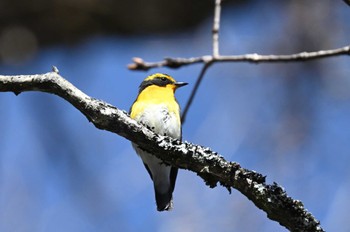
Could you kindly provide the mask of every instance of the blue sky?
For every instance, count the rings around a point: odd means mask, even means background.
[[[30,92],[16,96],[12,93],[0,93],[0,208],[0,231],[233,231],[286,231],[286,229],[271,221],[246,198],[234,190],[231,195],[223,188],[209,189],[195,174],[187,171],[180,171],[174,195],[175,209],[169,213],[157,213],[155,205],[152,184],[146,171],[127,140],[117,135],[96,129],[83,115],[62,99],[46,93]],[[350,99],[349,58],[345,56],[303,63],[260,64],[234,63],[216,64],[209,69],[195,99],[183,128],[183,139],[195,143],[210,147],[231,161],[236,161],[246,168],[255,170],[267,176],[268,183],[276,182],[283,186],[290,196],[303,202],[306,208],[319,220],[326,231],[349,231],[350,227],[348,220],[350,173],[348,168],[350,147]],[[125,66],[136,56],[152,62],[167,57],[189,57],[211,53],[211,17],[191,31],[168,35],[136,36],[93,36],[73,46],[59,45],[40,49],[33,59],[21,65],[0,65],[0,74],[31,74],[49,72],[53,64],[58,67],[61,75],[87,94],[110,103],[121,109],[128,110],[136,96],[139,84],[146,76],[155,72],[166,72],[177,80],[191,83],[177,92],[177,97],[181,107],[186,103],[201,66],[195,65],[175,70],[163,68],[142,72],[129,71]],[[261,53],[266,54],[282,54],[299,52],[306,50],[330,49],[347,45],[349,36],[349,9],[342,1],[314,3],[312,10],[297,16],[292,4],[265,4],[263,0],[248,6],[223,8],[220,41],[221,54]],[[297,21],[298,17],[306,17],[306,26]]]

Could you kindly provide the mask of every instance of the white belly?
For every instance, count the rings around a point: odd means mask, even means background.
[[[135,117],[136,121],[140,122],[159,135],[168,136],[179,139],[181,136],[181,128],[179,119],[176,117],[175,113],[168,112],[166,106],[160,107],[158,104],[153,106],[148,106],[144,113]],[[170,182],[170,173],[171,167],[167,165],[163,164],[161,160],[139,148],[136,144],[132,143],[133,147],[137,153],[148,167],[152,174],[155,187],[161,192],[166,192],[169,190]]]
[[[179,139],[181,136],[181,128],[179,120],[174,112],[169,112],[165,105],[150,105],[145,109],[144,113],[137,116],[135,120],[145,125],[150,129],[159,135],[168,136]]]

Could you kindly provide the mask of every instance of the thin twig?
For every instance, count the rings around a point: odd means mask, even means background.
[[[343,55],[350,55],[350,46],[344,46],[344,47],[328,50],[323,50],[311,52],[303,52],[294,54],[284,55],[272,55],[248,54],[238,55],[222,56],[214,57],[210,55],[200,56],[202,57],[182,58],[167,58],[161,61],[155,62],[144,62],[141,58],[137,58],[139,62],[136,63],[134,57],[134,62],[127,67],[132,70],[141,70],[145,71],[156,67],[161,67],[178,68],[187,65],[210,62],[214,63],[217,62],[241,62],[264,63],[287,62],[292,62],[305,61],[319,59],[329,57],[333,57]]]
[[[201,70],[201,71],[198,77],[194,87],[188,100],[182,114],[181,119],[182,125],[185,122],[186,116],[191,105],[201,82],[204,76],[206,71],[212,63],[205,63]]]
[[[144,62],[142,58],[133,58],[134,63],[128,65],[128,68],[134,70],[147,70],[151,68],[165,66],[173,68],[177,68],[187,64],[192,64],[202,62],[204,62],[204,66],[203,66],[199,75],[197,79],[194,87],[184,109],[181,118],[182,123],[184,123],[189,109],[193,101],[199,87],[202,81],[206,71],[213,62],[215,58],[220,58],[219,51],[219,36],[220,22],[221,4],[221,0],[216,0],[215,5],[214,18],[212,31],[213,37],[213,56],[206,56],[194,58],[185,59],[181,58],[171,59],[173,58],[167,58],[160,62],[152,63],[148,63]]]
[[[212,32],[213,36],[213,57],[219,57],[219,37],[220,23],[221,5],[221,0],[216,0],[215,3],[214,19]]]
[[[192,103],[198,89],[202,81],[206,71],[211,64],[218,62],[251,62],[255,63],[266,62],[291,62],[311,60],[334,56],[345,55],[350,55],[350,46],[329,50],[323,50],[312,52],[304,52],[287,55],[270,55],[248,54],[241,55],[221,56],[219,52],[219,33],[220,27],[221,5],[221,0],[215,0],[215,5],[213,25],[212,32],[213,54],[199,57],[185,58],[165,58],[164,60],[156,62],[146,62],[141,58],[133,58],[133,63],[128,65],[129,70],[144,70],[146,71],[152,68],[166,67],[173,68],[178,68],[187,65],[199,63],[204,63],[200,73],[182,114],[181,119],[182,123],[184,123],[189,109]],[[350,0],[343,0],[349,4]]]
[[[138,57],[134,57],[131,61],[135,62],[128,65],[128,69],[133,70],[139,70],[146,71],[153,68],[167,67],[172,68],[178,68],[182,66],[198,63],[202,63],[203,61],[203,57],[185,58],[166,58],[165,57],[163,61],[155,62],[145,62],[142,58]]]
[[[195,96],[207,70],[212,63],[213,58],[216,58],[220,56],[219,53],[219,36],[220,24],[221,4],[221,0],[216,0],[215,3],[214,17],[213,24],[212,32],[213,38],[213,53],[212,57],[206,57],[206,62],[205,62],[197,79],[195,85],[187,102],[183,112],[181,118],[182,123],[184,123],[189,109],[193,101]],[[200,59],[203,60],[205,59]]]

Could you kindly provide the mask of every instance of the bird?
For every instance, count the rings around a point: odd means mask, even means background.
[[[179,88],[188,84],[184,82],[176,82],[176,80],[169,75],[160,73],[155,73],[144,79],[140,85],[138,95],[130,109],[130,117],[142,124],[157,134],[170,137],[181,140],[182,138],[182,131],[179,105],[175,97],[175,91]],[[178,168],[170,166],[151,154],[145,151],[136,144],[132,143],[133,148],[140,157],[153,182],[156,203],[158,211],[170,211],[173,207],[173,193],[178,172]]]

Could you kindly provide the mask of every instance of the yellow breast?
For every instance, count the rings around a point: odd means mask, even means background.
[[[159,106],[160,107],[166,107],[167,111],[171,114],[176,115],[177,124],[180,125],[180,113],[179,106],[175,98],[174,94],[174,90],[172,86],[161,87],[154,85],[147,87],[141,92],[132,106],[131,111],[131,118],[136,119],[145,112],[149,109]]]

